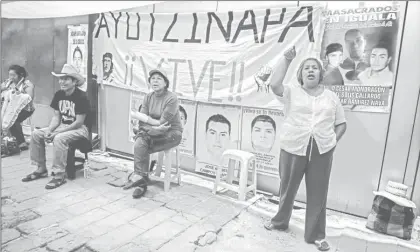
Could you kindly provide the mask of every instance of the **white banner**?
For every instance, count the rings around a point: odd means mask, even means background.
[[[320,46],[323,30],[321,19],[323,8],[319,6],[305,6],[241,11],[174,14],[140,13],[120,12],[101,14],[93,33],[94,43],[94,63],[97,67],[98,82],[110,85],[149,93],[148,72],[159,65],[167,71],[170,82],[170,89],[178,94],[179,98],[213,103],[250,106],[265,108],[279,108],[279,102],[275,99],[267,85],[258,86],[253,76],[263,65],[270,65],[275,71],[277,63],[287,49],[295,45],[299,56],[292,62],[291,69],[296,69],[303,58],[320,56]],[[284,83],[297,83],[295,72],[289,70]]]
[[[77,69],[78,73],[82,75],[86,80],[87,76],[87,72],[88,44],[88,24],[82,24],[78,25],[68,25],[68,44],[67,59],[67,63],[73,66]],[[87,87],[87,82],[79,89],[86,91]]]

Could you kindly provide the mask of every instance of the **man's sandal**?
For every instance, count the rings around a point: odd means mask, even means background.
[[[327,241],[323,239],[324,240],[318,240],[314,242],[314,243],[319,251],[326,251],[330,250],[330,247]]]
[[[45,187],[45,189],[54,189],[66,183],[66,181],[65,177],[61,178],[53,178]]]
[[[22,179],[22,182],[27,182],[35,180],[49,176],[48,175],[48,171],[43,171],[45,172],[40,173],[36,171],[33,172]]]

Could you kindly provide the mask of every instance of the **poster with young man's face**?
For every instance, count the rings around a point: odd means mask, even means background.
[[[135,137],[137,134],[139,126],[139,122],[138,120],[131,117],[131,111],[135,112],[139,112],[144,99],[145,95],[144,93],[132,92],[130,98],[130,107],[128,112],[129,114],[129,141],[131,142],[135,142]]]
[[[210,104],[199,104],[197,108],[196,141],[196,172],[203,173],[212,176],[216,176],[216,167],[223,165],[224,169],[222,175],[226,174],[227,162],[222,163],[222,155],[225,150],[230,149],[239,149],[238,140],[241,114],[239,107],[229,106],[225,106]]]
[[[390,110],[394,85],[395,69],[398,57],[398,42],[400,38],[404,16],[404,12],[399,3],[389,2],[389,5],[379,5],[368,8],[368,13],[359,13],[360,7],[327,10],[325,30],[322,41],[321,52],[321,57],[324,61],[325,74],[323,80],[323,84],[335,92],[346,110],[369,112],[388,113]]]
[[[183,128],[182,138],[181,142],[179,146],[180,152],[185,155],[194,156],[195,152],[194,146],[195,126],[196,105],[195,101],[179,99],[179,111]]]
[[[242,127],[241,150],[247,151],[253,153],[256,157],[256,164],[257,172],[273,176],[278,177],[278,170],[280,150],[280,144],[278,136],[281,124],[282,124],[284,117],[283,111],[279,110],[271,110],[247,107],[242,107]]]

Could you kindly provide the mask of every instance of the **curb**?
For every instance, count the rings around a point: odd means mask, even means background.
[[[384,245],[395,246],[399,248],[406,249],[400,251],[409,252],[420,252],[420,243],[413,241],[406,241],[398,238],[377,233],[373,231],[367,230],[361,230],[361,229],[346,225],[342,225],[341,227],[331,226],[327,223],[328,235],[326,236],[333,238],[338,238],[347,237],[352,239],[356,239],[366,241],[367,244]],[[291,222],[290,223],[291,229],[296,232],[302,235],[304,234],[304,219],[292,214]],[[248,210],[269,219],[274,214],[257,206],[251,205]]]

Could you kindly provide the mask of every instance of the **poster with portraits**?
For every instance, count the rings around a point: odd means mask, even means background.
[[[248,107],[242,107],[242,125],[241,150],[253,153],[256,157],[256,164],[257,172],[268,175],[278,177],[279,171],[279,167],[280,143],[278,135],[281,125],[284,119],[284,114],[282,110],[272,110]]]
[[[196,105],[198,103],[195,101],[187,100],[183,99],[179,99],[179,111],[181,119],[181,122],[184,128],[183,129],[182,138],[181,142],[179,146],[180,152],[185,155],[191,156],[195,156],[195,150],[194,146],[195,142],[194,140],[195,132]]]
[[[327,10],[325,14],[326,22],[321,51],[321,57],[323,61],[325,70],[323,83],[332,90],[336,92],[345,108],[349,110],[357,111],[387,113],[390,111],[398,56],[398,46],[403,14],[398,3],[388,5],[390,6],[364,7],[349,9]]]
[[[81,24],[79,25],[68,25],[68,38],[67,59],[67,63],[71,65],[76,68],[77,72],[82,75],[87,80],[87,69],[88,63],[87,65],[88,51],[88,24]],[[87,91],[87,81],[85,84],[80,87],[83,91]]]
[[[225,105],[219,105],[203,103],[199,103],[197,106],[196,141],[196,164],[195,171],[197,172],[215,177],[217,167],[222,167],[222,178],[227,174],[227,169],[228,161],[222,163],[222,155],[225,150],[230,149],[239,149],[240,124],[241,118],[241,107]]]
[[[132,92],[130,98],[130,110],[128,111],[139,112],[140,110],[146,93]],[[138,131],[139,126],[139,122],[138,120],[131,117],[131,112],[129,115],[129,141],[134,143],[135,141],[134,139]]]

